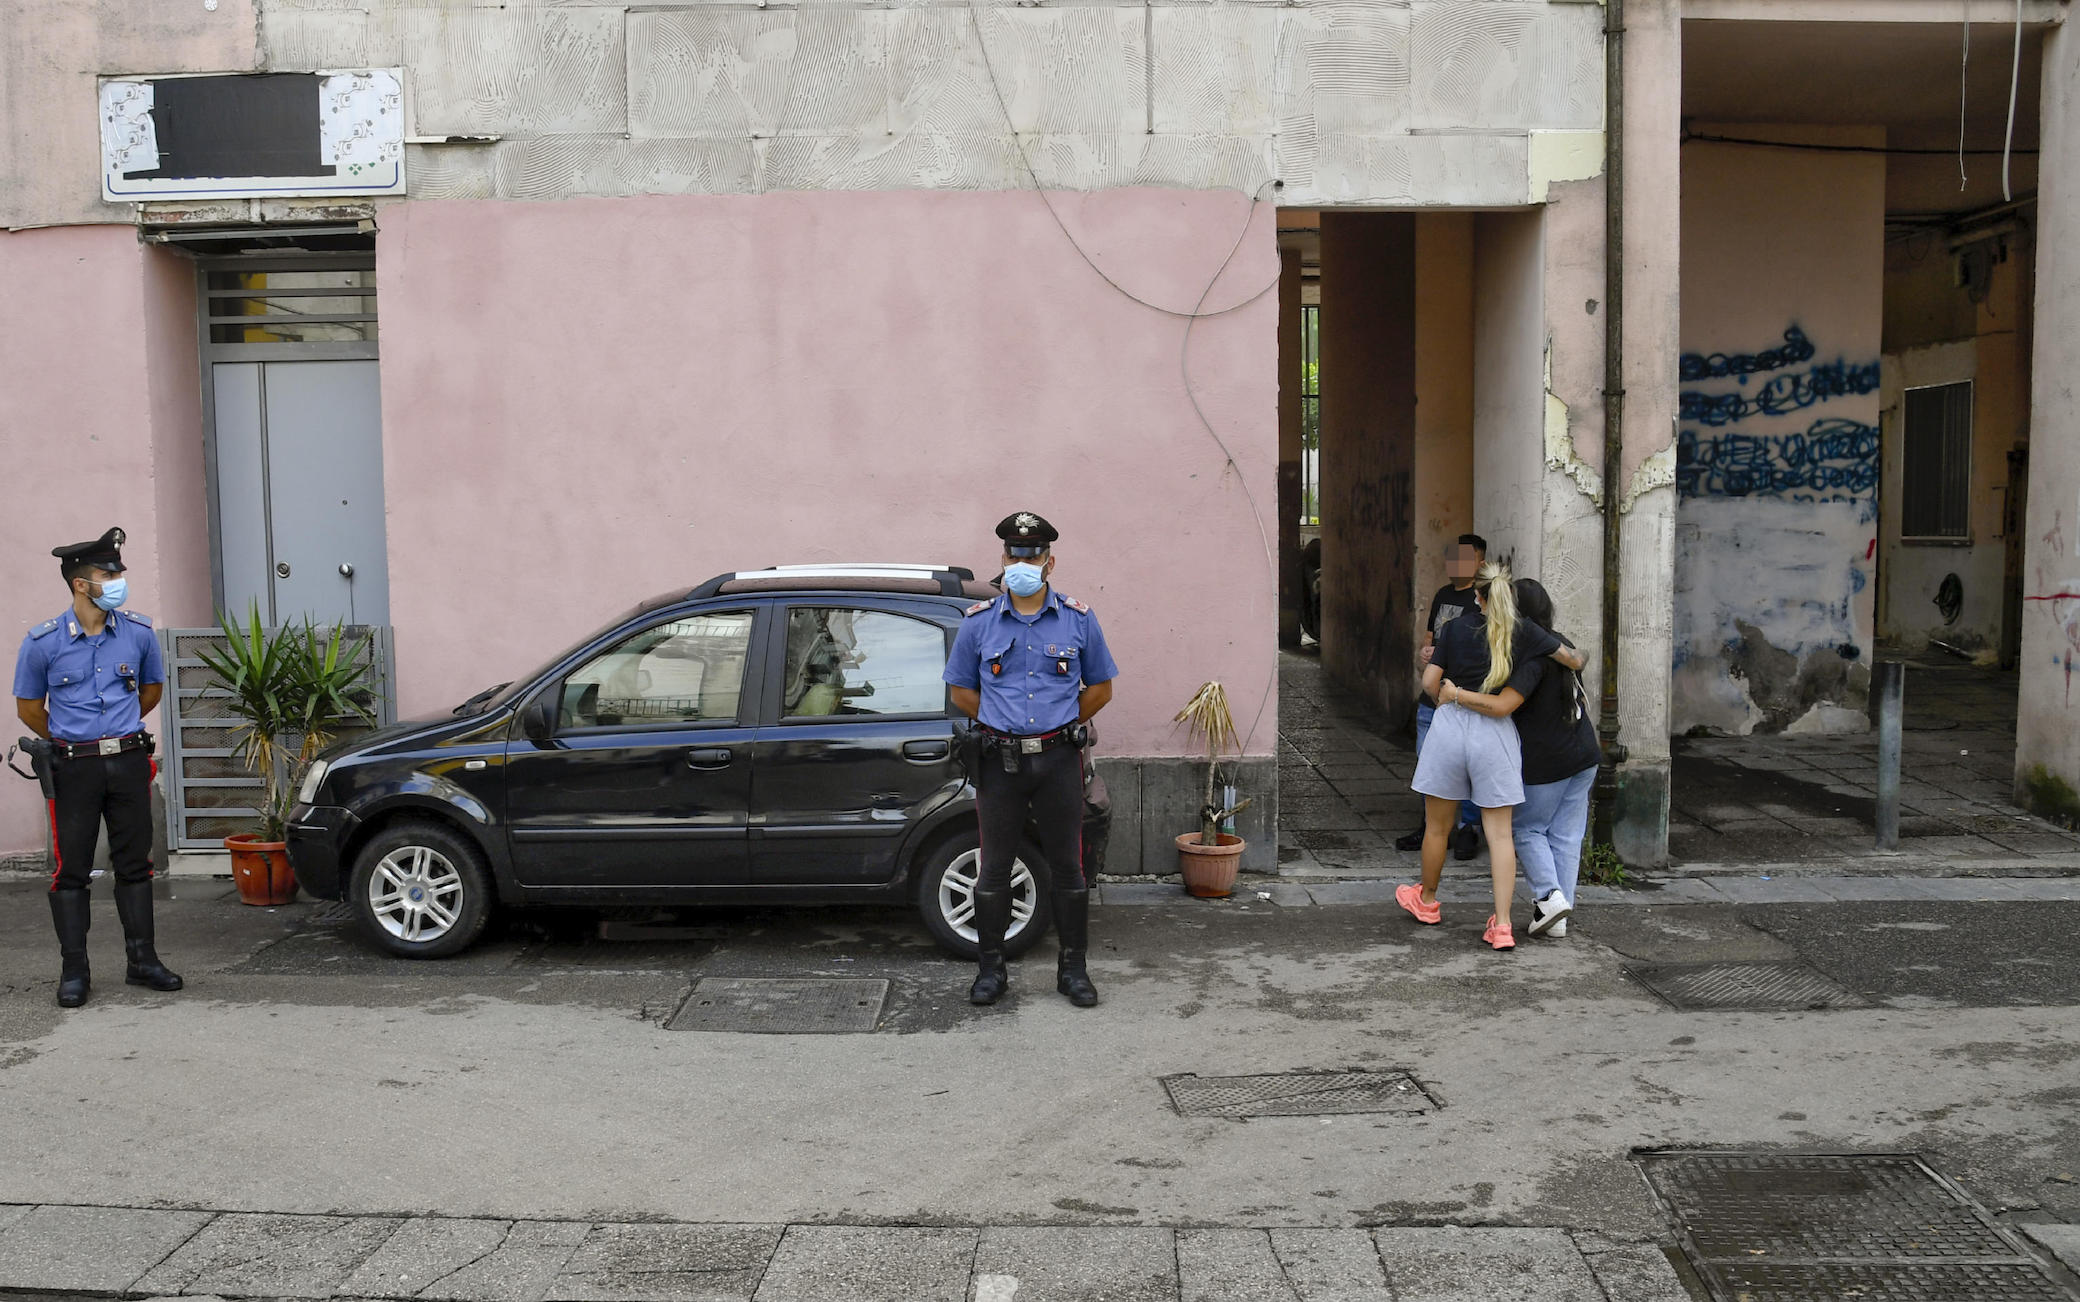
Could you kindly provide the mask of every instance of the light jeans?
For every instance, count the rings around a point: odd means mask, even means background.
[[[1515,809],[1512,830],[1517,857],[1534,901],[1558,890],[1571,906],[1575,902],[1582,846],[1587,828],[1590,794],[1598,771],[1594,765],[1569,778],[1554,783],[1525,785],[1525,801]]]
[[[1435,707],[1426,701],[1418,702],[1416,714],[1416,749],[1419,757],[1435,716]],[[1470,799],[1460,804],[1458,825],[1478,827],[1480,823],[1479,809]]]

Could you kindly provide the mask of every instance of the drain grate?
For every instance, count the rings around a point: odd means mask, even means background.
[[[331,926],[349,924],[356,921],[355,905],[340,899],[320,902],[308,916],[307,920],[310,924]]]
[[[1222,1077],[1205,1077],[1189,1074],[1161,1078],[1176,1111],[1182,1116],[1226,1118],[1390,1113],[1408,1115],[1428,1114],[1442,1105],[1406,1070],[1293,1073]]]
[[[703,978],[667,1025],[667,1029],[778,1034],[818,1034],[870,1032],[876,1029],[892,983],[885,979],[793,979]]]
[[[1739,1153],[1651,1153],[1638,1156],[1649,1183],[1676,1225],[1687,1253],[1717,1300],[1729,1302],[1808,1302],[1846,1298],[1907,1302],[1968,1297],[1993,1302],[2024,1298],[2070,1302],[2069,1296],[1967,1196],[1911,1154],[1805,1155]]]
[[[1869,1002],[1812,968],[1797,962],[1749,962],[1741,963],[1628,965],[1625,972],[1679,1010],[1793,1011],[1868,1007]]]

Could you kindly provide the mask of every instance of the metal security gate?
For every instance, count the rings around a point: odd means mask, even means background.
[[[263,786],[235,754],[237,722],[225,714],[222,690],[212,687],[213,677],[197,655],[202,648],[223,648],[226,636],[218,629],[158,630],[170,687],[162,702],[161,760],[168,828],[168,847],[173,850],[220,850],[225,836],[255,830]],[[393,633],[389,627],[349,626],[342,633],[347,647],[369,637],[361,681],[371,695],[369,703],[380,723],[395,722]],[[368,730],[358,725],[339,729],[339,736],[354,736]]]

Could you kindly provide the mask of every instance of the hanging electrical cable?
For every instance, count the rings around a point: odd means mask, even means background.
[[[1964,0],[1963,45],[1961,57],[1958,147],[1958,164],[1961,193],[1966,187],[1967,181],[1965,160],[1966,152],[1966,121],[1968,101],[1968,75],[1970,44],[1970,0]]]
[[[2010,163],[2019,84],[2024,11],[2023,0],[2016,0],[2013,50],[2007,120],[2002,156],[2002,183],[2004,200],[2012,201],[2013,197],[2010,187]]]
[[[1025,174],[1061,234],[1087,266],[1112,289],[1137,304],[1185,321],[1179,360],[1181,385],[1197,420],[1223,456],[1222,473],[1234,472],[1260,538],[1269,581],[1268,591],[1275,615],[1278,570],[1275,551],[1262,512],[1246,477],[1230,449],[1205,412],[1192,385],[1188,363],[1193,327],[1199,319],[1226,315],[1254,303],[1277,287],[1281,276],[1274,275],[1268,283],[1234,303],[1209,311],[1204,305],[1236,257],[1254,224],[1265,190],[1283,185],[1278,179],[1267,179],[1252,192],[1245,220],[1233,243],[1189,312],[1174,309],[1138,295],[1111,276],[1093,259],[1063,220],[1033,166],[1022,137],[1011,114],[979,16],[975,0],[968,0],[966,7],[991,90]],[[1276,684],[1277,664],[1275,657],[1259,697],[1259,706],[1241,743],[1244,755],[1260,724]]]

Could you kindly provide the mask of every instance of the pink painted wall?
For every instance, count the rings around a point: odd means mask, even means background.
[[[1244,479],[1270,531],[1276,452],[1276,293],[1192,327],[1191,388],[1240,467],[1240,479],[1194,414],[1179,374],[1185,321],[1130,300],[1087,267],[1034,193],[773,194],[521,203],[425,202],[387,208],[379,238],[388,541],[403,713],[435,711],[487,684],[516,676],[635,599],[735,568],[840,559],[948,561],[995,573],[994,523],[1013,509],[1035,509],[1060,527],[1058,587],[1096,607],[1122,670],[1102,741],[1109,755],[1182,754],[1170,718],[1204,678],[1224,681],[1243,729],[1263,710],[1249,752],[1271,754],[1275,721],[1275,582]],[[1098,264],[1140,298],[1189,311],[1251,220],[1239,251],[1206,300],[1211,310],[1269,291],[1278,276],[1273,209],[1230,193],[1129,190],[1051,196]]]
[[[207,616],[209,579],[194,338],[192,272],[175,255],[142,249],[129,227],[81,227],[0,234],[0,281],[9,302],[34,308],[0,313],[0,436],[7,440],[8,507],[0,521],[0,642],[6,643],[9,680],[22,634],[68,605],[51,547],[95,536],[113,524],[126,528],[132,607],[160,623],[189,621]],[[11,780],[0,788],[0,855],[39,851],[43,842],[42,810],[33,785]]]

